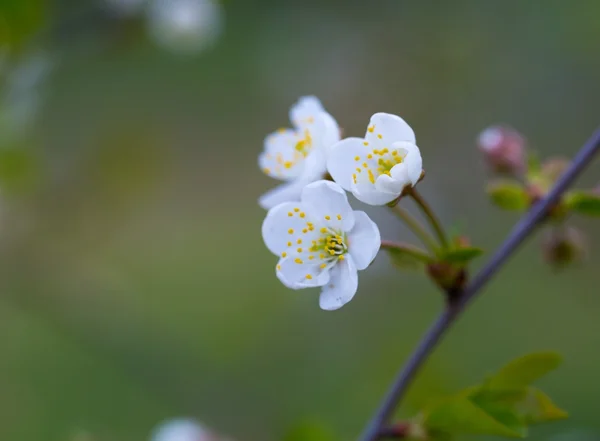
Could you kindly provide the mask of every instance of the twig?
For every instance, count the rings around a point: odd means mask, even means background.
[[[425,245],[433,252],[438,255],[438,246],[435,240],[431,234],[423,227],[419,221],[415,218],[406,210],[398,204],[392,207],[391,208],[397,216],[401,218],[402,220],[410,229],[421,241]]]
[[[360,438],[363,441],[373,441],[378,438],[383,426],[390,417],[409,386],[411,381],[420,367],[430,354],[434,348],[457,318],[485,285],[523,242],[544,219],[549,210],[558,202],[561,196],[590,162],[600,147],[600,129],[598,129],[580,150],[569,167],[560,178],[551,191],[542,199],[535,204],[531,209],[515,226],[505,241],[481,271],[474,277],[472,281],[459,295],[455,302],[449,304],[426,333],[417,347],[399,373],[382,403]]]

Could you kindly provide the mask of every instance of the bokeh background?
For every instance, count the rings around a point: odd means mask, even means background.
[[[505,122],[519,129],[542,156],[571,156],[599,124],[600,79],[600,3],[596,1],[484,1],[228,0],[211,9],[211,20],[180,18],[161,22],[154,7],[132,0],[83,1],[1,0],[0,5],[0,67],[3,114],[0,138],[0,439],[8,441],[57,440],[130,441],[148,439],[151,429],[166,418],[192,417],[240,441],[279,441],[298,428],[355,440],[399,368],[443,303],[437,291],[422,275],[396,271],[383,253],[361,277],[357,297],[337,313],[320,311],[316,291],[288,291],[274,278],[275,259],[262,244],[260,226],[265,214],[255,200],[275,183],[258,170],[257,159],[265,134],[288,123],[287,110],[301,95],[316,94],[350,136],[363,134],[370,115],[380,110],[401,115],[414,127],[428,176],[419,186],[447,224],[469,235],[474,243],[490,251],[502,241],[518,216],[492,208],[485,195],[486,174],[474,142],[480,130],[493,123]],[[599,235],[593,221],[574,222],[586,230],[590,252],[586,263],[557,273],[542,262],[537,236],[519,251],[447,337],[418,378],[399,414],[410,415],[430,397],[472,384],[507,361],[529,351],[549,349],[563,353],[566,364],[542,383],[545,389],[572,418],[532,431],[531,440],[571,440],[580,433],[597,440],[600,357]],[[386,209],[366,207],[387,239],[415,240]],[[597,185],[597,165],[577,183],[584,188]]]

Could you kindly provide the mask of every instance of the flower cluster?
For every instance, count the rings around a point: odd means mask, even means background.
[[[276,266],[277,277],[287,287],[293,289],[321,287],[320,306],[326,310],[338,309],[352,299],[358,288],[357,271],[366,269],[375,258],[381,245],[379,229],[366,213],[352,210],[344,190],[351,192],[358,200],[371,205],[384,205],[398,200],[406,189],[416,185],[422,174],[422,161],[413,130],[401,117],[380,112],[372,116],[364,138],[353,137],[340,140],[340,130],[336,121],[315,97],[303,97],[291,108],[290,117],[293,128],[280,129],[266,137],[263,151],[259,157],[259,166],[266,175],[285,182],[259,198],[260,206],[269,210],[262,226],[262,235],[267,248],[281,258]]]

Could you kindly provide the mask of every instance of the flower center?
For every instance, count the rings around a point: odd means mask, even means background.
[[[338,257],[342,258],[348,251],[347,241],[345,233],[339,233],[329,229],[325,229],[324,234],[318,239],[312,241],[312,245],[309,249],[309,252],[320,253],[320,259],[325,259],[334,257]]]
[[[312,138],[308,129],[305,129],[304,134],[304,138],[297,142],[295,146],[295,151],[298,152],[304,157],[308,156],[309,153],[312,148]]]
[[[356,172],[352,174],[353,181],[356,185],[360,181],[369,180],[373,185],[377,178],[377,177],[384,174],[390,176],[391,174],[391,170],[394,166],[403,162],[404,156],[401,149],[397,149],[391,151],[387,148],[381,149],[374,149],[364,156],[357,156],[354,158],[357,163]],[[369,143],[365,141],[363,144],[368,145]]]
[[[402,163],[403,159],[401,155],[395,150],[390,153],[392,154],[387,154],[379,158],[377,162],[378,166],[377,171],[379,175],[385,174],[390,176],[392,168],[396,165]]]

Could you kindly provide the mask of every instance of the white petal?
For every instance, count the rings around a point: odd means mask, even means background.
[[[398,197],[398,194],[378,190],[375,185],[368,182],[362,182],[352,185],[351,191],[356,198],[362,202],[371,205],[379,206],[384,205],[392,201]]]
[[[304,169],[302,175],[298,179],[304,182],[305,185],[316,180],[323,179],[326,172],[326,153],[322,150],[314,147],[304,160]]]
[[[313,138],[314,147],[321,149],[327,154],[329,153],[333,145],[340,140],[340,129],[335,119],[329,114],[325,112],[321,112],[315,119],[314,125],[310,131]]]
[[[354,213],[349,203],[345,192],[340,186],[330,181],[320,180],[307,185],[303,190],[301,196],[301,201],[307,212],[314,221],[320,226],[331,228],[338,231],[350,231],[354,225]]]
[[[293,289],[299,289],[322,286],[328,283],[330,279],[330,272],[329,268],[321,269],[318,260],[314,263],[305,259],[301,259],[303,263],[297,263],[295,259],[298,257],[287,257],[279,260],[276,273],[279,280],[287,287]]]
[[[291,108],[289,118],[296,127],[306,127],[317,115],[325,110],[319,100],[314,96],[306,96],[300,98]]]
[[[401,153],[404,149],[404,156],[402,164],[406,166],[406,175],[411,185],[416,185],[422,173],[422,159],[419,148],[415,144],[408,142],[402,142],[400,143],[395,143],[392,147],[398,149]],[[393,167],[390,174],[394,177],[394,169]]]
[[[259,199],[259,205],[263,208],[268,210],[282,203],[299,201],[301,192],[304,187],[307,183],[297,180],[282,184],[264,193]]]
[[[366,154],[370,153],[370,148],[364,145],[364,139],[358,138],[346,138],[332,146],[327,162],[327,168],[334,181],[347,191],[351,191],[353,182],[353,174],[356,174],[357,164],[360,164],[360,159],[365,157]],[[356,161],[355,157],[359,157],[359,161]]]
[[[385,113],[376,113],[371,118],[365,137],[367,141],[377,144],[384,144],[388,146],[395,142],[402,141],[416,142],[414,131],[412,129],[403,119],[396,115]]]
[[[379,250],[381,243],[380,233],[378,227],[369,217],[364,211],[354,211],[355,221],[354,228],[348,234],[349,252],[358,270],[364,270],[373,261]]]
[[[270,176],[278,179],[287,180],[298,178],[305,172],[305,158],[296,148],[297,144],[304,139],[299,134],[291,130],[282,130],[270,134],[266,138],[264,144],[264,151],[259,157],[259,165],[262,171]]]
[[[398,176],[389,176],[385,174],[379,176],[376,181],[375,188],[379,191],[388,194],[392,194],[396,197],[400,196],[401,193],[405,186],[405,185],[409,184],[408,178],[402,179],[402,170],[406,176],[406,168],[404,164],[399,164],[393,167],[397,169],[398,169]]]
[[[319,301],[320,307],[325,310],[334,310],[338,309],[351,300],[354,296],[357,290],[358,284],[358,279],[357,270],[352,260],[352,256],[348,256],[343,260],[338,262],[331,270],[329,283],[323,286]]]
[[[288,202],[276,206],[269,211],[262,225],[262,233],[263,239],[268,249],[274,254],[279,255],[283,252],[292,252],[300,246],[303,247],[319,237],[318,230],[309,231],[307,223],[307,216],[305,208],[303,204],[296,202]]]

